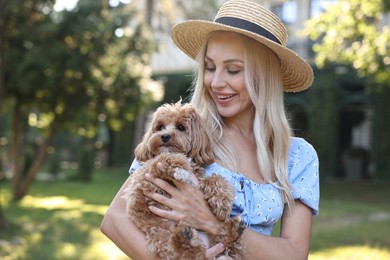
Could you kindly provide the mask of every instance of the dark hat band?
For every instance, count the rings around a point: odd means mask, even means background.
[[[281,42],[271,33],[269,31],[258,25],[249,21],[234,17],[219,17],[213,22],[215,22],[229,26],[230,26],[245,30],[255,33],[275,42],[281,45]]]

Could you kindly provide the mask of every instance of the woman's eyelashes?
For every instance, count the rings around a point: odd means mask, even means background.
[[[240,68],[228,68],[230,67],[226,68],[227,73],[233,75],[240,73],[243,70]],[[213,72],[216,71],[216,67],[214,66],[207,66],[206,65],[205,70],[209,72]]]

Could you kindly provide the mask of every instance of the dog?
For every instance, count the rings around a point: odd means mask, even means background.
[[[213,174],[205,178],[204,166],[213,162],[215,158],[212,148],[212,140],[211,135],[192,104],[184,104],[180,101],[174,104],[166,104],[159,107],[153,115],[151,126],[144,136],[142,142],[135,148],[135,156],[142,166],[132,173],[130,184],[126,189],[124,197],[126,201],[127,213],[136,226],[145,233],[148,246],[148,251],[162,259],[207,259],[205,253],[207,248],[219,242],[223,243],[226,249],[224,253],[216,258],[221,260],[228,259],[241,259],[243,247],[241,236],[245,228],[245,224],[239,215],[230,219],[230,214],[235,193],[235,189],[222,176]],[[156,176],[174,185],[172,180],[191,183],[191,173],[195,174],[199,181],[199,188],[202,192],[211,210],[223,224],[218,235],[214,236],[208,235],[201,231],[195,230],[183,222],[175,222],[160,217],[149,211],[148,206],[152,205],[169,211],[169,209],[144,195],[143,190],[154,191],[169,197],[170,195],[144,179],[146,173]]]

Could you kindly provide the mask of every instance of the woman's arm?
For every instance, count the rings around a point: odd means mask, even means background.
[[[244,232],[243,237],[245,244],[245,252],[244,259],[307,259],[309,251],[312,220],[312,210],[298,200],[296,200],[291,213],[286,209],[282,217],[280,235],[279,237],[274,237],[263,235],[254,231],[247,229]]]
[[[248,229],[245,230],[243,236],[245,248],[244,259],[307,259],[309,250],[312,218],[312,210],[297,199],[291,213],[286,209],[282,218],[280,236],[276,237],[267,236]],[[156,214],[165,218],[177,221],[185,221],[191,226],[212,234],[216,234],[221,224],[210,211],[207,205],[202,199],[200,192],[189,185],[181,183],[176,183],[177,189],[160,179],[147,176],[147,179],[166,191],[171,194],[171,198],[166,197],[156,193],[147,193],[146,195],[172,209],[167,211],[153,207],[151,211]]]
[[[128,185],[130,177],[129,177],[119,190],[109,207],[99,229],[110,239],[128,256],[133,260],[140,259],[144,260],[149,259],[157,259],[147,252],[147,245],[146,240],[144,235],[131,221],[129,217],[126,212],[126,202],[122,197],[124,193],[124,190]]]

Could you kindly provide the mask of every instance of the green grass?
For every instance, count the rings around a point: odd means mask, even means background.
[[[311,249],[310,259],[390,259],[390,194],[389,183],[365,182],[366,183],[350,182],[325,182],[321,184],[321,194],[320,215],[314,218],[312,234]]]
[[[7,181],[0,182],[0,197],[3,210],[10,225],[8,232],[0,231],[0,259],[10,260],[21,259],[94,259],[127,259],[99,230],[101,220],[114,195],[128,175],[126,169],[113,169],[109,170],[100,170],[95,173],[93,182],[87,183],[64,181],[35,181],[32,186],[28,195],[19,203],[10,202],[10,189],[11,183]],[[314,218],[312,234],[310,259],[390,259],[390,194],[389,183],[365,183],[321,182],[321,194],[320,215]]]
[[[10,202],[10,182],[0,183],[2,192],[2,202],[4,213],[11,227],[6,233],[0,232],[0,259],[8,260],[21,259],[98,259],[126,259],[122,253],[99,231],[99,226],[107,207],[121,185],[128,176],[126,169],[108,170],[97,171],[94,175],[93,182],[88,183],[65,181],[52,182],[48,181],[35,181],[32,186],[28,195],[19,203]]]

